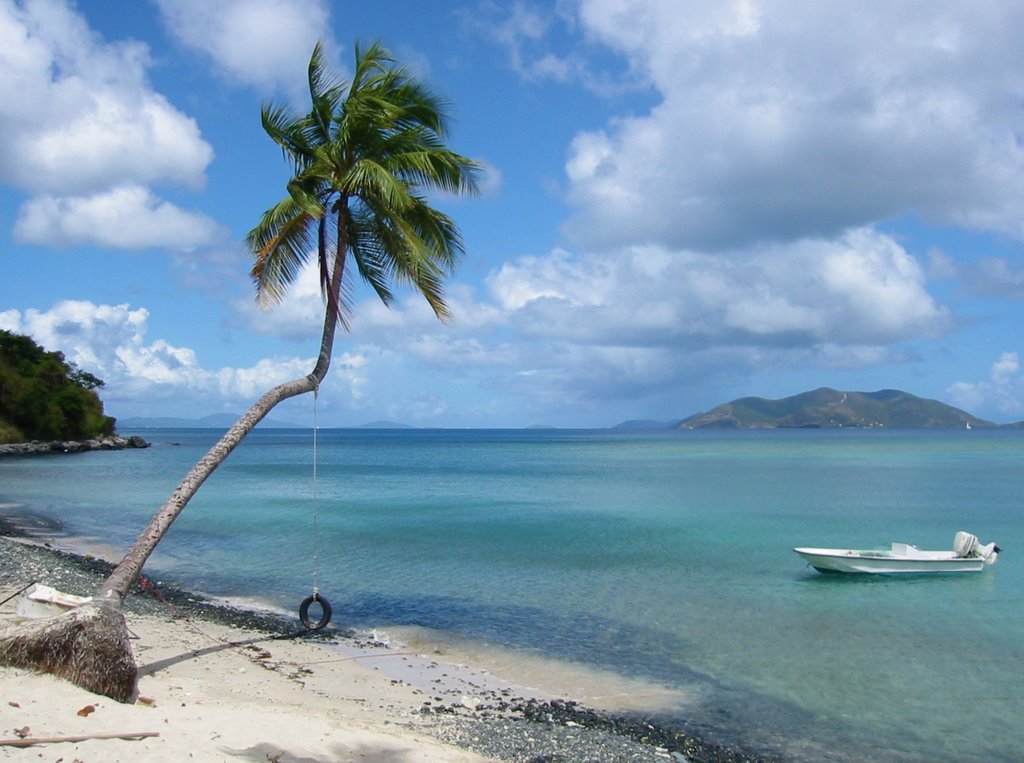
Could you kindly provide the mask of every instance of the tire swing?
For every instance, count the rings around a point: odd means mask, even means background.
[[[311,631],[318,631],[327,626],[331,619],[332,609],[327,599],[320,594],[318,586],[318,517],[317,494],[317,439],[318,429],[316,404],[318,393],[318,387],[313,389],[313,433],[312,437],[313,449],[312,500],[313,527],[312,580],[312,594],[302,601],[299,610],[299,618],[305,628]],[[321,613],[319,620],[310,619],[309,610],[314,604],[319,605]]]
[[[299,613],[300,620],[307,629],[313,631],[318,631],[325,627],[330,621],[332,614],[332,610],[328,601],[314,588],[314,592],[303,601],[300,606]],[[318,621],[314,621],[310,618],[308,613],[310,606],[315,603],[319,604],[321,608],[321,616]]]

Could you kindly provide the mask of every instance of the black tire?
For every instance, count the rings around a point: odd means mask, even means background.
[[[322,629],[331,621],[332,611],[330,604],[320,593],[315,593],[303,600],[300,606],[299,612],[299,616],[302,623],[308,630],[316,631]],[[315,602],[321,606],[322,614],[320,620],[315,622],[309,619],[308,608]]]

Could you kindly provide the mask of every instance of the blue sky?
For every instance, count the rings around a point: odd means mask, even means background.
[[[283,304],[265,313],[254,305],[244,236],[284,191],[288,167],[259,124],[259,105],[272,98],[302,108],[305,67],[314,43],[322,38],[339,73],[349,70],[354,40],[379,40],[453,102],[452,146],[489,167],[481,198],[437,201],[463,229],[467,256],[447,288],[455,321],[439,324],[422,300],[403,293],[390,311],[357,289],[350,333],[338,336],[334,364],[318,400],[320,423],[340,427],[382,419],[438,427],[609,426],[630,418],[673,420],[747,394],[778,398],[821,386],[866,391],[894,387],[952,404],[999,423],[1024,419],[1021,327],[1024,323],[1024,62],[1019,43],[1024,5],[1002,2],[855,3],[651,0],[360,2],[305,0],[0,1],[0,327],[28,334],[104,380],[107,412],[120,418],[241,412],[271,385],[309,372],[317,349],[323,309],[314,279],[302,277]],[[303,399],[282,405],[272,416],[306,423],[311,403]]]

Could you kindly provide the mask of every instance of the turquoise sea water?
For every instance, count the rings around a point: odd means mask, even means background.
[[[1024,507],[1024,431],[908,431],[646,432],[539,430],[320,430],[315,507],[318,530],[314,537],[311,433],[303,430],[258,430],[243,444],[199,492],[152,558],[146,571],[219,596],[260,598],[291,610],[310,590],[316,540],[318,585],[333,603],[336,621],[361,627],[417,626],[530,654],[580,662],[679,689],[690,699],[664,715],[704,738],[790,761],[1024,761]],[[149,430],[150,450],[0,460],[0,501],[61,522],[68,531],[123,551],[181,478],[220,433],[203,430]],[[824,576],[805,566],[792,546],[876,547],[900,540],[928,548],[947,548],[961,528],[1004,548],[999,564],[979,575],[899,578]]]

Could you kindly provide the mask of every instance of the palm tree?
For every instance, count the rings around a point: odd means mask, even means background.
[[[255,259],[251,273],[260,303],[278,302],[315,251],[326,305],[320,353],[311,373],[267,391],[186,475],[100,589],[93,604],[39,625],[22,626],[0,640],[0,661],[59,674],[90,690],[126,702],[135,691],[136,669],[121,608],[123,601],[155,547],[201,485],[275,405],[289,397],[316,391],[328,372],[337,324],[347,325],[346,282],[351,279],[350,255],[357,272],[388,305],[393,299],[391,283],[407,284],[423,295],[441,320],[449,317],[442,286],[464,250],[455,222],[431,206],[425,193],[475,194],[481,165],[447,148],[447,103],[395,61],[379,43],[355,49],[355,72],[347,85],[336,80],[325,67],[322,44],[316,44],[307,70],[312,109],[306,114],[294,115],[284,106],[269,103],[262,110],[263,127],[294,167],[285,198],[266,212],[247,238]]]

